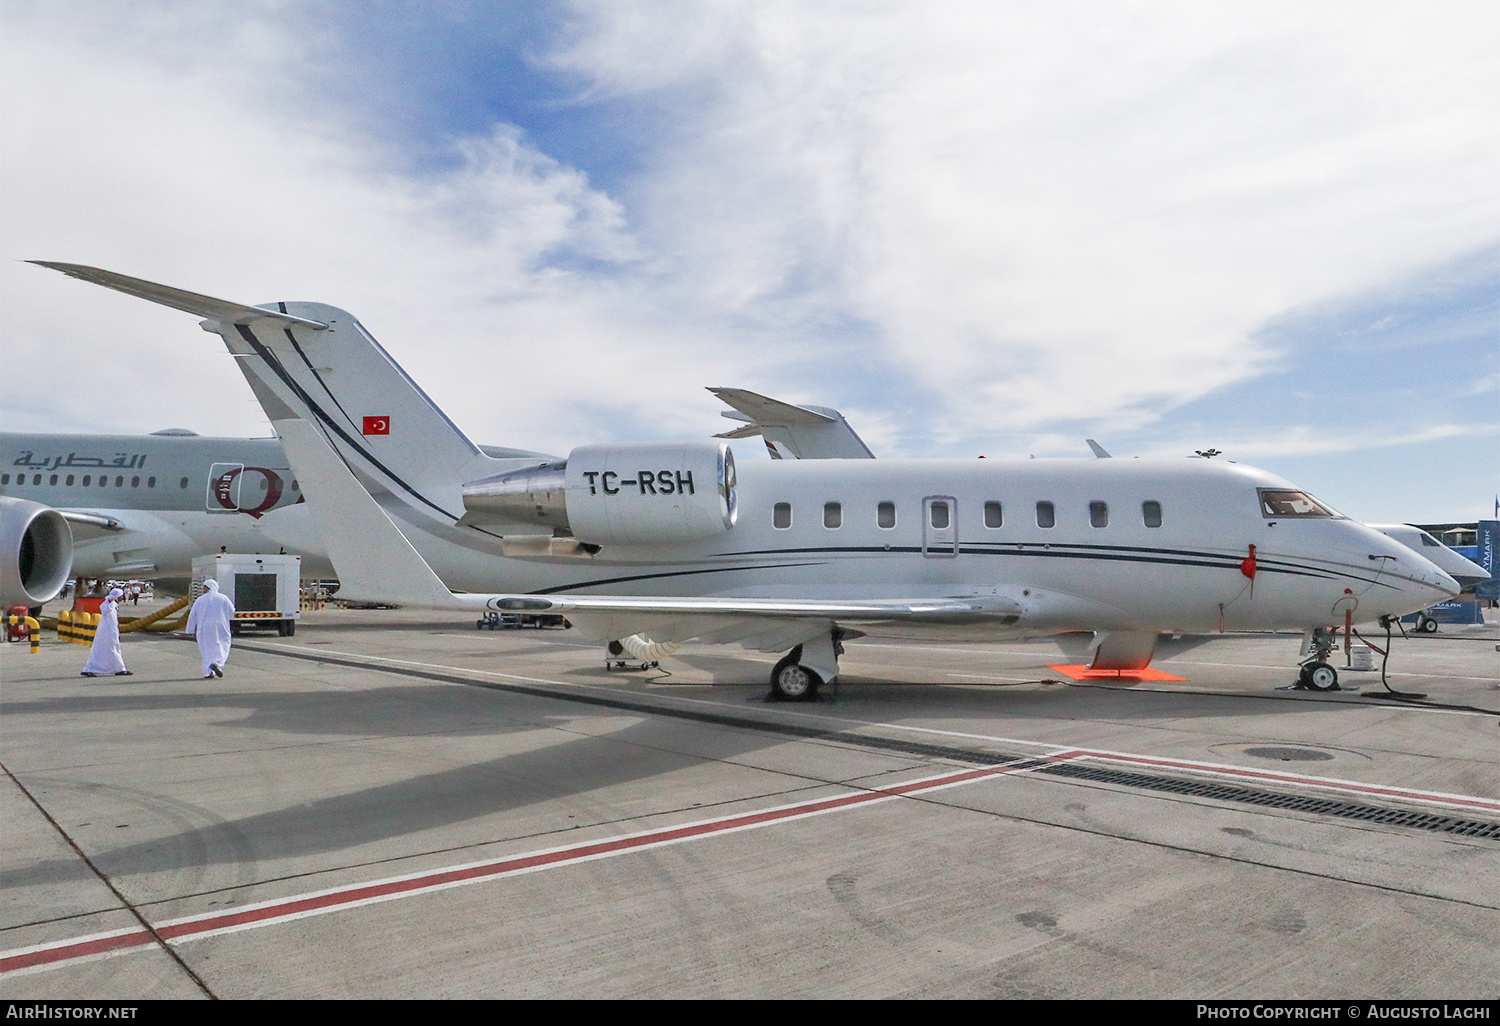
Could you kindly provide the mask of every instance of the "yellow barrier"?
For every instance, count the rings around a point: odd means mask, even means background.
[[[24,623],[28,629],[28,634],[31,654],[39,654],[40,648],[40,625],[36,619],[30,616],[5,615],[5,620],[7,629],[11,626],[17,626]]]
[[[92,645],[100,618],[100,614],[91,614],[85,611],[64,610],[59,613],[57,629],[59,640],[82,645]]]

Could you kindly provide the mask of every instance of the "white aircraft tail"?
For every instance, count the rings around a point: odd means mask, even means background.
[[[418,518],[449,528],[464,515],[462,483],[516,467],[516,461],[495,459],[480,449],[445,415],[349,312],[321,303],[285,302],[256,307],[238,304],[83,265],[36,262],[66,274],[206,318],[201,326],[220,335],[240,366],[268,417],[274,422],[297,418],[312,423],[348,466],[377,496],[387,493]],[[535,462],[549,458],[537,453]]]
[[[286,454],[300,476],[312,513],[340,579],[342,595],[366,601],[434,608],[451,608],[462,603],[441,581],[324,440],[324,435],[305,419],[293,418],[273,422]]]

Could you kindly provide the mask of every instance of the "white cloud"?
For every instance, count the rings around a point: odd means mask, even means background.
[[[624,267],[640,258],[619,205],[589,186],[585,176],[534,150],[508,125],[462,142],[452,171],[404,174],[384,143],[318,120],[316,98],[299,107],[257,88],[240,88],[222,67],[233,64],[251,82],[287,58],[262,25],[242,46],[225,45],[211,66],[141,58],[118,38],[82,38],[51,22],[13,24],[0,43],[5,78],[4,233],[0,263],[5,358],[11,370],[3,401],[7,429],[144,431],[179,423],[204,433],[265,434],[265,421],[219,341],[198,332],[191,317],[94,288],[20,262],[32,258],[86,263],[243,302],[316,298],[352,309],[459,423],[481,441],[564,448],[573,443],[580,419],[567,405],[587,401],[593,416],[620,407],[616,394],[637,395],[643,358],[657,383],[687,391],[701,384],[687,355],[697,338],[651,333],[652,313],[609,281],[568,271],[569,260]]]
[[[778,3],[684,8],[653,3],[588,5],[591,26],[560,63],[595,77],[602,93],[674,89],[715,97],[662,153],[645,219],[660,250],[683,254],[682,274],[703,277],[728,306],[785,308],[799,281],[808,321],[829,305],[877,326],[884,356],[943,396],[950,437],[972,432],[976,423],[1009,430],[1091,415],[1119,427],[1140,419],[1132,405],[1158,410],[1249,374],[1275,357],[1251,342],[1256,329],[1288,307],[1350,292],[1493,240],[1500,232],[1495,185],[1500,74],[1492,57],[1498,18],[1489,5],[1297,4],[1073,4],[805,5]]]
[[[264,422],[229,359],[189,319],[15,262],[28,257],[89,263],[242,301],[315,298],[350,308],[477,440],[553,449],[628,434],[700,436],[721,425],[701,384],[741,385],[791,400],[840,406],[882,456],[957,447],[998,432],[1047,432],[1086,417],[1117,433],[1276,360],[1252,340],[1263,324],[1290,308],[1361,290],[1493,241],[1500,232],[1494,185],[1500,76],[1491,57],[1497,17],[1489,5],[949,4],[945,5],[607,4],[578,9],[574,37],[555,62],[589,78],[593,96],[648,96],[668,115],[623,205],[504,126],[463,142],[453,170],[413,172],[392,143],[352,127],[329,95],[284,69],[323,54],[302,7],[268,2],[254,7],[162,4],[126,11],[8,6],[0,53],[5,123],[0,281],[5,359],[37,365],[37,389],[5,389],[6,427],[150,430],[171,423],[227,434],[253,433]],[[899,426],[871,382],[884,378],[933,405]]]

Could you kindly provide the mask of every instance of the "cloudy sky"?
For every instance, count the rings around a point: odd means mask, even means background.
[[[92,264],[242,302],[317,299],[351,309],[475,440],[554,451],[611,439],[698,437],[730,426],[703,385],[730,385],[842,410],[879,456],[1087,456],[1086,436],[1119,455],[1184,455],[1210,447],[1288,477],[1359,519],[1428,522],[1490,515],[1500,484],[1500,14],[1494,3],[1068,3],[787,3],[201,2],[1,3],[0,409],[5,430],[145,432],[173,425],[223,435],[266,435],[267,424],[221,345],[190,318],[20,263],[30,257]]]

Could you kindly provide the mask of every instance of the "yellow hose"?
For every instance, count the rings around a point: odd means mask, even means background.
[[[190,603],[190,597],[185,596],[175,602],[147,616],[136,618],[121,624],[119,629],[121,634],[146,629],[151,629],[154,624],[171,614],[180,611]],[[165,626],[163,630],[174,629]]]

